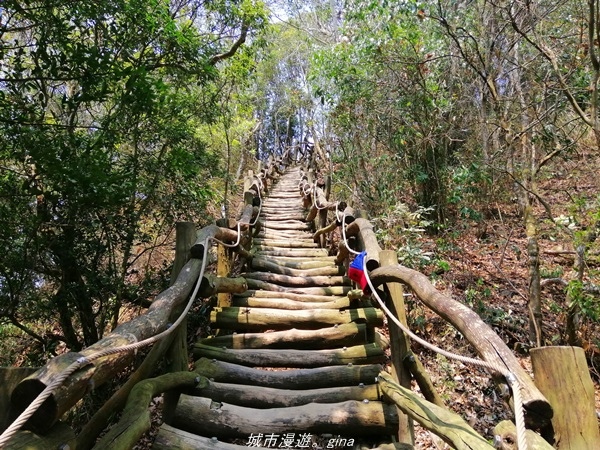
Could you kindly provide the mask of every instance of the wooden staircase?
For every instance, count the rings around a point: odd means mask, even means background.
[[[245,274],[249,289],[244,293],[233,297],[231,306],[215,308],[211,314],[211,322],[218,335],[200,340],[194,347],[195,371],[209,379],[191,391],[181,395],[174,412],[160,429],[152,449],[211,449],[284,448],[395,449],[392,437],[398,430],[398,418],[395,406],[382,402],[375,380],[386,358],[376,327],[383,326],[383,314],[363,298],[350,299],[347,294],[353,289],[343,267],[336,266],[334,259],[314,242],[298,187],[300,169],[292,168],[286,171],[263,202],[260,218],[260,231],[253,241],[253,257]]]

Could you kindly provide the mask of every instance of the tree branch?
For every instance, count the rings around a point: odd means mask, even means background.
[[[247,19],[243,19],[241,29],[241,33],[239,37],[228,51],[212,56],[209,60],[209,64],[216,65],[220,61],[232,57],[236,53],[240,46],[244,44],[246,40],[248,31],[249,31],[249,26],[246,20]]]

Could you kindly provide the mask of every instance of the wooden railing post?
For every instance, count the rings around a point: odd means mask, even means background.
[[[411,389],[411,374],[406,368],[403,363],[404,358],[410,353],[410,342],[405,333],[392,323],[389,323],[389,329],[391,349],[391,354],[392,376],[398,384],[408,389]],[[403,286],[399,283],[386,283],[385,287],[388,295],[387,303],[390,310],[399,320],[403,324],[407,326],[407,322],[403,294]],[[398,408],[399,421],[398,440],[399,444],[406,444],[410,448],[414,447],[414,429],[412,420]],[[399,264],[396,252],[392,250],[384,250],[379,253],[381,267]]]
[[[176,242],[175,257],[171,275],[170,286],[173,286],[181,270],[189,260],[191,256],[190,250],[196,239],[196,225],[192,222],[176,222]],[[166,362],[166,372],[188,371],[187,330],[187,319],[184,319],[176,331],[171,344],[165,354]],[[173,409],[174,410],[179,398],[179,394],[170,392],[166,392],[163,397],[164,401],[163,408],[168,417]],[[186,305],[181,305],[173,311],[171,319],[174,322],[182,312]]]

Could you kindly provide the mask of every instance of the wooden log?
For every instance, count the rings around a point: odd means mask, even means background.
[[[11,396],[11,407],[13,414],[18,415],[50,384],[56,375],[63,372],[68,366],[82,356],[91,355],[103,350],[143,340],[162,332],[171,322],[171,313],[179,305],[187,300],[199,275],[201,264],[200,259],[191,259],[183,268],[175,284],[159,294],[145,314],[120,325],[109,335],[78,353],[71,352],[53,358],[41,369],[17,385]],[[97,387],[112,379],[132,362],[135,353],[130,352],[107,356],[78,370],[49,398],[41,406],[28,422],[28,426],[42,432],[49,429],[57,420],[88,392],[91,386]]]
[[[204,338],[197,342],[200,344],[217,347],[235,349],[272,348],[317,349],[358,345],[367,343],[367,330],[365,324],[348,323],[342,325],[314,330],[305,330],[291,329],[277,332],[261,333],[241,333]]]
[[[367,220],[362,218],[356,218],[353,222],[346,226],[346,236],[357,236],[359,240],[359,247],[367,252],[366,262],[366,266],[369,271],[372,271],[380,266],[379,259],[379,253],[381,249],[379,245],[371,223]]]
[[[326,266],[321,266],[310,269],[296,269],[283,264],[262,258],[254,258],[251,263],[251,268],[258,270],[264,270],[272,273],[298,277],[325,276],[343,275],[344,273],[342,268],[328,263]]]
[[[550,420],[552,416],[552,407],[519,363],[514,355],[498,335],[472,310],[465,305],[437,291],[425,275],[400,265],[394,266],[389,266],[377,269],[371,273],[371,280],[375,286],[388,282],[403,282],[408,285],[422,302],[460,331],[484,360],[512,372],[517,378],[521,384],[527,422],[532,428],[545,426]],[[505,385],[505,380],[496,372],[493,376],[496,382]]]
[[[287,288],[271,283],[264,282],[259,280],[247,279],[248,290],[258,290],[271,291],[281,293],[286,292]]]
[[[310,242],[302,240],[285,240],[259,239],[255,239],[254,242],[256,248],[260,250],[263,249],[267,250],[271,248],[319,248],[314,242]]]
[[[171,450],[175,449],[182,450],[248,450],[248,446],[236,445],[221,441],[214,437],[208,438],[179,429],[163,423],[159,429],[153,444],[150,450]]]
[[[274,215],[279,214],[283,211],[284,212],[291,212],[300,213],[304,212],[300,197],[296,196],[297,197],[275,198],[271,196],[264,200],[262,210],[274,214]],[[302,220],[301,218],[296,220]]]
[[[312,235],[307,231],[293,230],[289,231],[281,230],[262,230],[256,237],[260,238],[271,239],[306,239]]]
[[[416,355],[411,352],[404,358],[403,363],[413,376],[426,400],[438,406],[442,407],[446,406],[443,400],[436,390],[426,370]]]
[[[270,371],[242,366],[214,359],[202,358],[195,362],[195,372],[212,380],[230,383],[257,386],[265,386],[284,389],[313,389],[326,387],[359,385],[360,383],[373,384],[382,367],[376,364],[370,365],[359,365],[333,366],[304,369],[297,369],[281,371]]]
[[[331,286],[329,287],[309,287],[305,288],[297,287],[293,287],[285,288],[290,292],[299,293],[303,294],[322,295],[326,295],[339,296],[346,295],[352,290],[352,286]]]
[[[326,302],[313,302],[297,301],[284,298],[268,298],[246,297],[238,297],[233,299],[232,306],[237,307],[270,308],[289,310],[333,309],[337,310],[349,308],[351,303],[349,297],[335,297]]]
[[[10,424],[10,419],[8,415],[10,406],[10,399],[11,393],[16,386],[25,378],[36,372],[40,368],[8,367],[0,367],[0,432],[3,432]]]
[[[43,435],[38,435],[31,431],[23,430],[17,432],[2,448],[4,450],[37,450],[60,449],[76,449],[76,439],[74,430],[65,423],[59,422],[52,426],[48,432]]]
[[[343,213],[341,210],[337,219],[341,222],[344,221],[343,225],[347,225],[353,222],[357,216],[356,217],[355,211],[352,207],[348,206],[347,206],[343,209]]]
[[[229,275],[231,271],[231,267],[232,263],[229,248],[219,243],[217,246],[217,277],[220,279],[226,279]],[[231,295],[227,292],[219,292],[217,296],[217,305],[220,307],[224,307],[231,306]],[[242,283],[245,291],[247,288],[246,283]]]
[[[360,365],[381,363],[385,361],[384,351],[376,344],[369,344],[347,347],[339,349],[311,350],[276,349],[255,349],[245,350],[225,349],[199,344],[194,344],[193,353],[195,358],[205,357],[246,366],[311,368],[323,366],[355,364]]]
[[[200,296],[206,298],[219,293],[242,293],[247,290],[248,286],[246,278],[242,277],[231,278],[225,277],[219,277],[212,275],[205,275],[203,278],[198,292]]]
[[[345,296],[352,290],[352,286],[340,286],[318,287],[284,287],[276,284],[249,278],[246,279],[249,290],[261,290],[277,292],[278,294],[287,293],[293,293],[305,295],[322,296]]]
[[[165,354],[165,372],[176,372],[188,369],[187,333],[188,323],[185,317],[182,322],[178,325],[178,329],[167,336],[163,341],[172,341]],[[190,222],[177,223],[176,232],[176,248],[175,259],[171,281],[171,285],[175,283],[176,279],[184,265],[188,262],[191,256],[191,248],[195,242],[196,234],[196,228],[194,223]],[[178,402],[178,393],[168,393],[163,396],[163,411],[172,411]],[[183,312],[186,305],[182,304],[173,310],[173,320],[176,320]],[[130,376],[135,379],[142,375],[145,370],[143,364]],[[159,343],[147,354],[151,358],[158,357],[154,353],[154,349],[159,349],[163,346]],[[120,411],[124,405],[115,398],[114,402],[118,404],[118,408],[112,412],[113,415]],[[96,416],[98,426],[104,421],[102,412]],[[96,439],[100,433],[92,432]],[[113,404],[110,400],[106,403]],[[81,441],[78,437],[78,445]],[[124,396],[125,391],[121,392]],[[128,387],[125,389],[134,389]],[[171,334],[175,335],[171,338]],[[129,384],[129,381],[125,385]]]
[[[542,435],[559,450],[565,449],[590,450],[600,448],[600,436],[595,406],[594,387],[586,360],[584,351],[581,347],[553,346],[532,349],[530,352],[536,386],[548,399],[554,411],[552,422],[553,433],[542,430]]]
[[[294,219],[303,221],[305,216],[305,209],[303,205],[301,197],[297,196],[287,197],[280,197],[274,198],[272,195],[263,201],[262,210],[265,215],[271,215],[275,217],[284,214],[290,214],[296,216]]]
[[[303,430],[303,432],[341,434],[350,430],[358,436],[371,435],[379,435],[390,432],[396,425],[395,409],[379,402],[367,402],[349,401],[330,404],[311,404],[286,408],[255,409],[214,402],[207,398],[182,395],[174,419],[173,425],[191,432],[223,438],[228,437],[248,438],[255,430],[266,430],[270,433],[279,434],[292,431]]]
[[[304,390],[290,390],[253,386],[251,390],[245,385],[224,383],[209,381],[206,386],[202,385],[188,392],[191,395],[209,398],[216,402],[226,403],[235,405],[261,409],[268,408],[283,408],[304,405],[311,403],[337,403],[350,400],[363,401],[378,401],[380,392],[376,384],[368,385],[334,387]]]
[[[314,242],[319,242],[321,236],[334,231],[337,228],[338,224],[334,221],[330,223],[330,224],[319,229],[313,234],[313,238]]]
[[[381,372],[378,378],[380,387],[383,393],[388,397],[406,414],[425,428],[433,432],[454,448],[460,450],[495,450],[492,446],[459,416],[450,410],[442,408],[427,401],[418,396],[411,391],[397,384],[387,372]]]
[[[515,425],[510,420],[504,420],[494,427],[494,445],[497,450],[518,450],[517,439],[517,434]],[[527,444],[527,450],[553,450],[554,448],[539,435],[531,430],[527,429],[525,433]]]
[[[281,210],[277,213],[271,213],[261,212],[261,219],[268,223],[273,221],[280,222],[292,220],[302,222],[304,218],[302,213],[297,213],[292,211],[286,212]]]
[[[176,222],[176,233],[175,256],[171,274],[170,286],[174,284],[181,270],[191,257],[191,248],[194,243],[196,236],[196,225],[192,222],[182,222]]]
[[[312,194],[316,200],[316,205],[313,204],[306,218],[306,222],[310,222],[315,219],[317,215],[320,210],[328,210],[335,211],[338,205],[334,202],[329,202],[326,197],[325,193],[322,188],[317,188]]]
[[[298,193],[294,191],[289,191],[288,189],[282,190],[284,189],[279,189],[274,191],[269,195],[268,199],[274,199],[272,200],[281,199],[287,200],[290,199],[296,199],[301,200],[302,196],[298,194]],[[289,189],[295,189],[294,184],[289,184]]]
[[[300,222],[292,223],[285,221],[280,222],[276,221],[270,221],[260,220],[263,229],[267,230],[271,229],[272,230],[294,230],[307,231],[311,228],[305,223]]]
[[[249,224],[253,222],[255,217],[258,213],[258,208],[253,205],[251,199],[249,203],[245,205],[239,219],[240,226],[243,231],[247,231]]]
[[[344,299],[348,297],[342,296],[337,297],[329,295],[322,295],[302,294],[290,292],[277,292],[261,290],[255,290],[251,289],[237,295],[237,297],[254,297],[258,299],[267,298],[281,298],[288,299],[300,302],[330,302]]]
[[[143,381],[137,384],[131,392],[119,422],[109,430],[93,448],[95,450],[127,449],[132,448],[146,431],[150,429],[151,423],[150,411],[148,407],[152,398],[163,392],[174,389],[192,388],[196,386],[208,384],[208,380],[193,372],[176,372],[163,375],[159,377]]]
[[[191,251],[192,258],[202,259],[204,254],[204,248],[206,240],[209,239],[209,246],[211,243],[211,239],[215,239],[224,242],[233,243],[237,241],[238,235],[237,231],[215,225],[210,225],[199,230],[195,244],[192,246]]]
[[[255,259],[276,264],[280,266],[303,270],[327,267],[335,267],[335,257],[331,256],[313,257],[304,258],[300,257],[287,257],[277,256],[261,257],[257,256]]]
[[[257,331],[269,329],[279,330],[293,328],[314,329],[354,322],[363,322],[370,326],[383,326],[383,313],[377,308],[361,308],[338,311],[334,310],[299,310],[291,311],[267,308],[246,308],[230,307],[221,309],[217,307],[211,311],[211,323],[218,328],[237,330]]]
[[[294,256],[307,257],[313,257],[328,256],[328,252],[327,249],[315,249],[289,248],[291,249],[284,248],[272,247],[260,246],[256,252],[256,254],[261,255],[283,256],[290,257]]]
[[[345,285],[350,285],[350,280],[344,276],[294,276],[264,272],[251,272],[242,274],[240,275],[246,279],[252,279],[274,283],[285,286],[298,287],[336,286]]]
[[[407,369],[403,363],[404,358],[410,353],[410,342],[408,337],[399,327],[392,323],[389,323],[389,335],[392,343],[391,348],[391,374],[394,380],[400,385],[407,389],[411,389],[411,373]],[[403,289],[401,283],[387,283],[385,287],[387,296],[386,301],[387,306],[395,317],[399,319],[402,324],[408,327],[404,302]],[[411,419],[400,411],[398,411],[399,421],[398,442],[412,446],[414,446],[414,427]],[[396,251],[387,250],[380,252],[380,261],[382,266],[398,265],[398,257]]]
[[[348,248],[345,243],[346,242],[340,241],[338,244],[338,253],[335,260],[335,264],[340,266],[346,263],[349,259],[349,257],[350,253]]]

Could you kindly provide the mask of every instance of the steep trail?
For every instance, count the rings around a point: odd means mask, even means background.
[[[210,379],[207,385],[181,395],[173,416],[166,419],[158,434],[153,449],[220,449],[229,450],[253,448],[335,448],[339,449],[394,448],[390,436],[398,430],[398,419],[395,406],[382,402],[376,384],[376,378],[386,358],[375,328],[383,325],[383,314],[363,298],[348,298],[352,287],[342,267],[314,242],[298,187],[299,168],[290,168],[282,176],[263,201],[260,218],[261,227],[253,242],[253,257],[243,277],[247,279],[248,291],[233,297],[231,306],[213,309],[210,321],[217,336],[202,339],[195,344],[193,351],[197,372]]]

